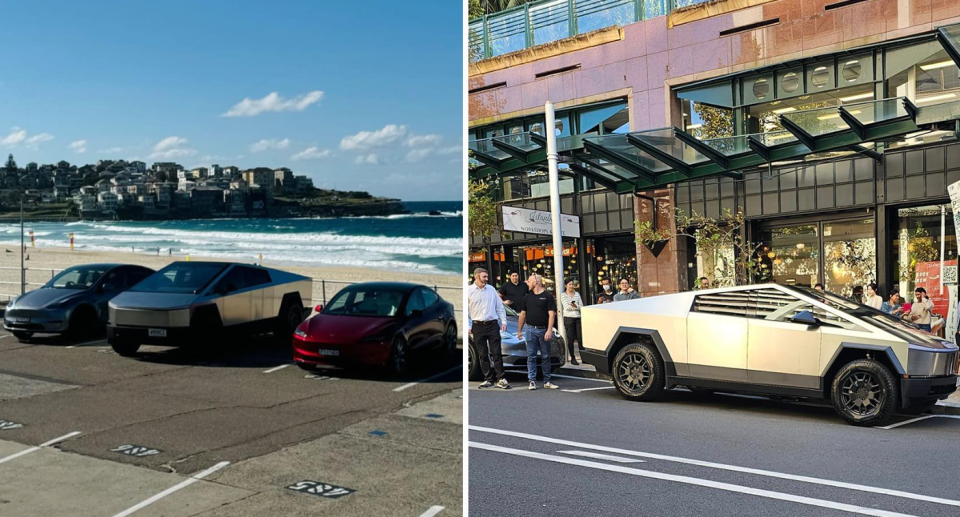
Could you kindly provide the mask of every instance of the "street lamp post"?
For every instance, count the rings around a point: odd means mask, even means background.
[[[24,231],[24,210],[23,212],[24,197],[22,187],[20,185],[20,219],[21,241],[20,245],[21,265],[21,295],[25,294],[25,260],[24,256],[25,252]]]
[[[558,159],[555,126],[555,112],[552,102],[548,101],[545,104],[545,130],[547,142],[547,152],[552,230],[555,280],[555,293],[557,305],[557,326],[560,334],[566,342],[567,338],[563,322],[561,295],[564,289],[563,269],[563,254],[558,169]]]

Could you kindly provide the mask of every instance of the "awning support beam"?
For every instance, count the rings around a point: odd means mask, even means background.
[[[690,176],[691,166],[678,159],[671,154],[663,151],[659,148],[646,142],[632,134],[626,134],[628,143],[649,154],[658,160],[666,164],[678,172],[686,176]]]

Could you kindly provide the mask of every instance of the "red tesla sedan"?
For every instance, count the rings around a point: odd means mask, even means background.
[[[376,282],[351,285],[337,293],[325,307],[318,306],[316,315],[302,323],[294,332],[293,353],[295,362],[306,370],[318,365],[350,366],[354,365],[385,366],[393,373],[402,374],[406,371],[410,357],[421,352],[440,350],[454,355],[457,351],[457,328],[453,305],[443,299],[430,288],[418,284],[387,282]]]

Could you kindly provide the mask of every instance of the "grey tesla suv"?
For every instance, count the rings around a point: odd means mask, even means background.
[[[510,307],[505,306],[507,318],[507,332],[501,332],[501,344],[502,350],[501,354],[505,370],[517,370],[526,371],[527,365],[527,354],[525,341],[517,338],[517,331],[519,315]],[[563,340],[554,328],[554,337],[551,343],[551,370],[553,371],[565,365],[566,359],[566,353]],[[469,341],[468,367],[470,380],[482,380],[483,376],[479,365],[478,352],[474,345],[473,337],[471,334]]]
[[[53,334],[68,334],[77,338],[90,336],[105,327],[108,314],[108,301],[152,274],[153,270],[141,266],[121,264],[90,264],[71,267],[61,272],[40,288],[26,293],[10,301],[4,313],[4,328],[19,339],[28,339],[36,333]]]

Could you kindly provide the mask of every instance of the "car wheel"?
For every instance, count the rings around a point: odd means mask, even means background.
[[[831,398],[835,411],[848,423],[859,426],[870,426],[883,424],[891,418],[896,410],[899,391],[897,383],[887,367],[874,359],[863,359],[853,361],[843,366],[837,373],[832,383]]]
[[[141,345],[137,343],[125,342],[114,342],[111,346],[114,351],[119,355],[126,357],[134,356],[139,349]]]
[[[33,332],[13,331],[12,333],[17,339],[22,341],[30,339],[33,335]]]
[[[291,303],[281,311],[279,320],[276,328],[274,332],[275,338],[278,343],[282,345],[288,346],[292,343],[293,335],[298,326],[303,322],[303,310],[297,304]]]
[[[614,359],[613,370],[613,377],[614,383],[621,396],[629,400],[642,401],[652,401],[657,399],[661,396],[665,386],[664,368],[657,351],[652,345],[645,343],[633,343],[620,350]]]
[[[388,362],[388,368],[391,374],[398,376],[401,376],[405,374],[407,370],[407,343],[403,338],[398,336],[394,340],[391,346],[391,353]]]
[[[456,324],[452,322],[447,324],[444,334],[444,350],[451,356],[456,356],[459,352],[457,347],[458,343],[458,336]]]
[[[73,312],[69,321],[68,328],[68,335],[71,340],[81,340],[91,338],[97,333],[98,321],[95,311],[85,308],[79,308]]]
[[[469,346],[468,363],[468,379],[471,381],[479,381],[483,379],[483,375],[480,366],[479,367],[478,353],[474,346]]]

